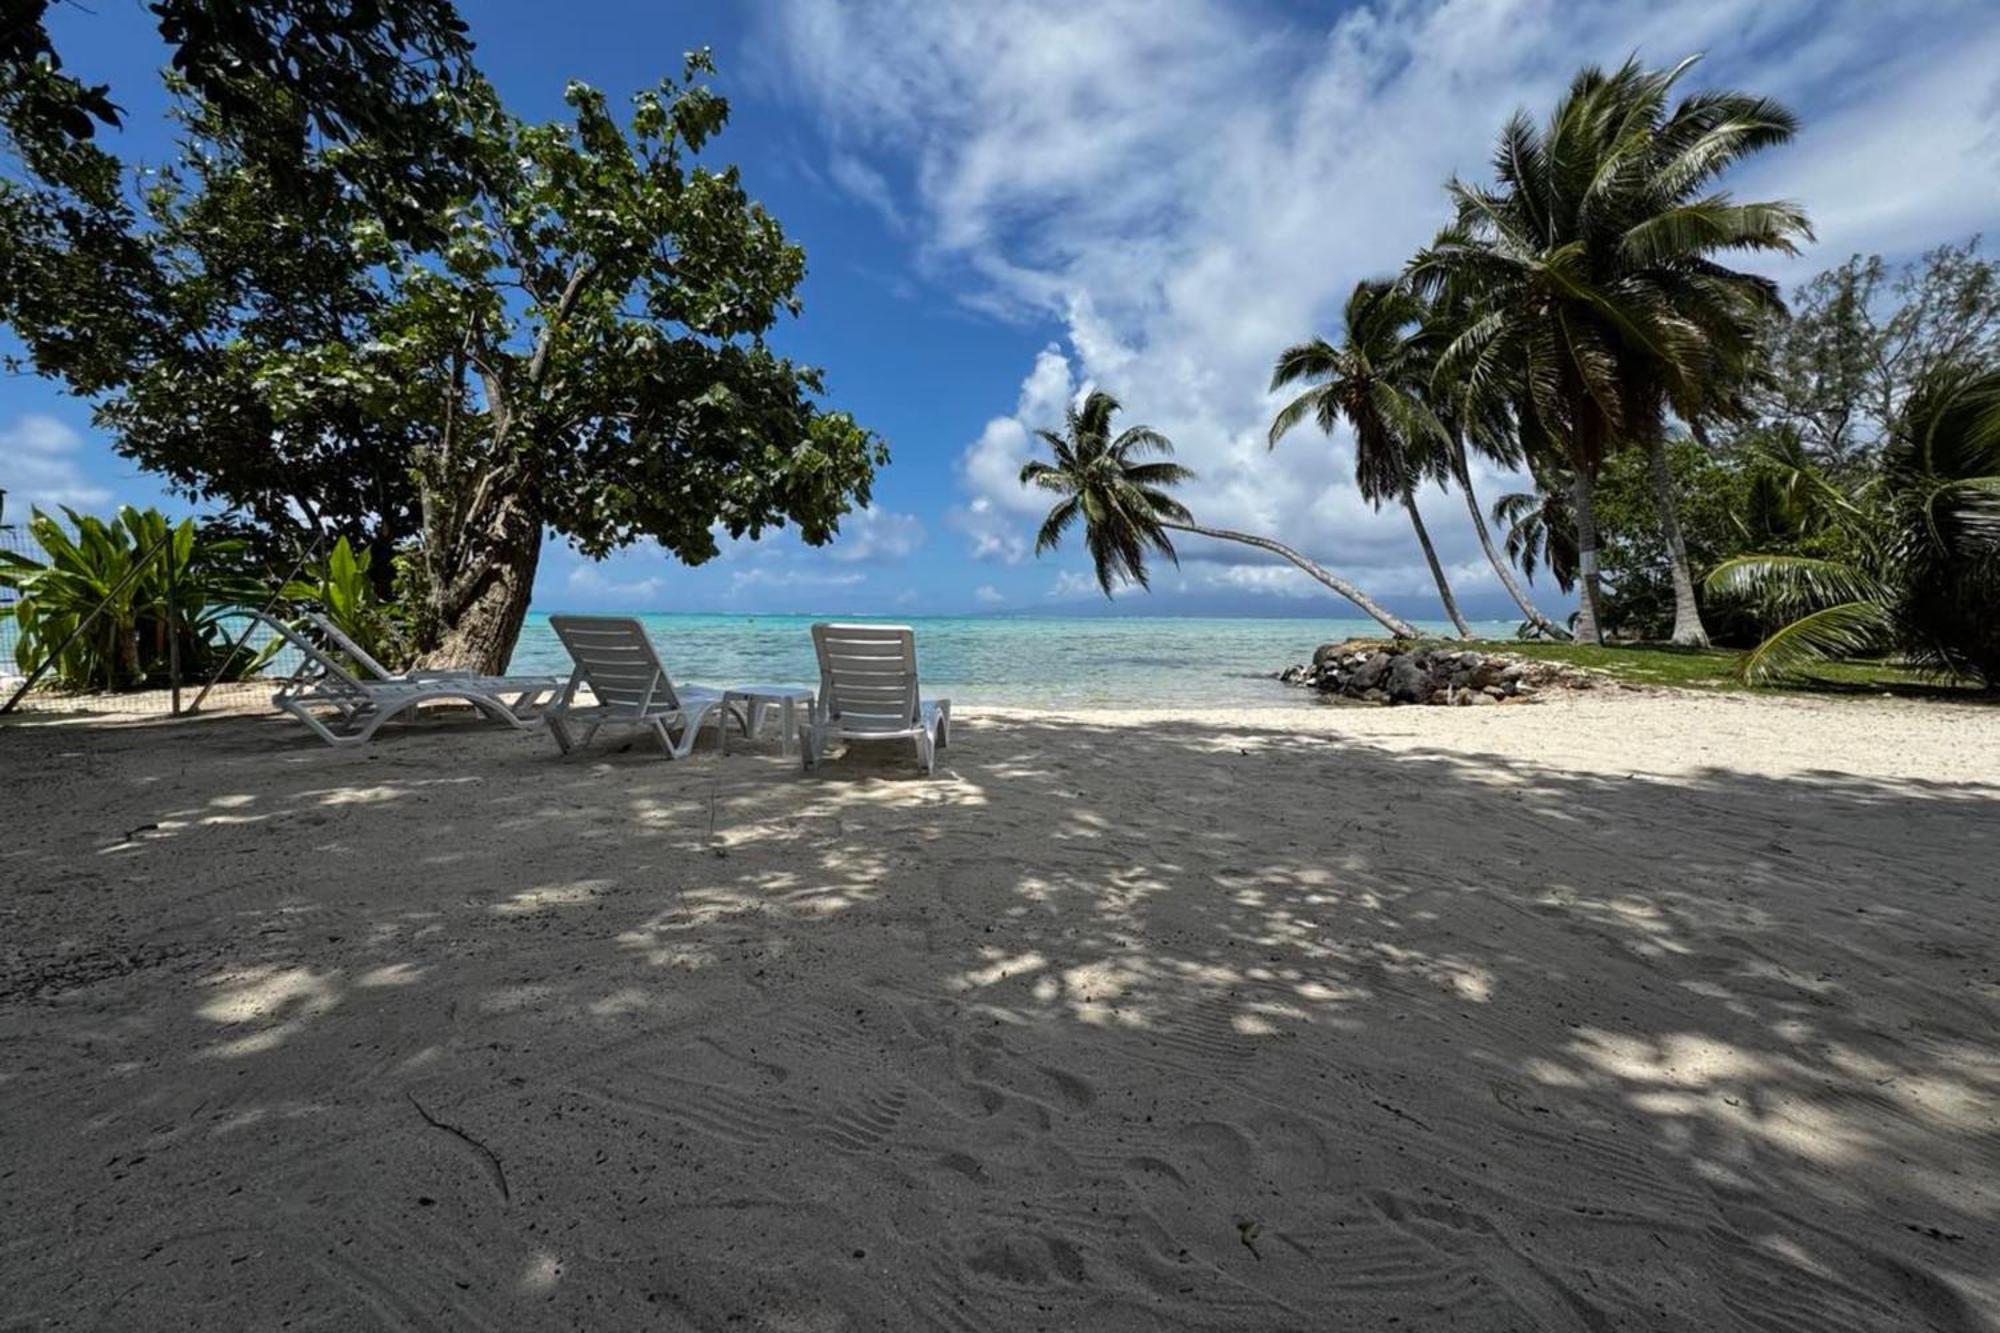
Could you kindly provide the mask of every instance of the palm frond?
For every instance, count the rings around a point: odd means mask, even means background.
[[[1887,611],[1874,601],[1849,601],[1824,607],[1785,624],[1738,660],[1737,675],[1747,683],[1768,683],[1798,678],[1812,666],[1881,649],[1893,641],[1894,625]]]
[[[1888,595],[1878,580],[1846,561],[1807,556],[1778,554],[1749,554],[1726,559],[1709,572],[1704,582],[1711,593],[1757,598],[1779,614],[1793,615],[1834,604],[1865,601],[1881,605]]]

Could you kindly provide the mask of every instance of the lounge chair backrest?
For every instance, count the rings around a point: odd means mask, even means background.
[[[344,653],[363,671],[369,673],[378,680],[395,680],[396,676],[375,659],[363,648],[348,636],[332,621],[321,613],[307,612],[305,618],[310,621],[333,647]]]
[[[574,660],[576,677],[589,686],[599,704],[617,709],[674,711],[681,703],[641,623],[633,618],[555,615],[549,623]]]
[[[259,613],[256,618],[277,636],[301,653],[302,661],[282,688],[286,689],[309,685],[320,695],[366,702],[370,696],[365,684],[339,661],[335,654],[276,617]]]
[[[918,724],[920,705],[914,631],[908,626],[818,623],[811,630],[820,671],[819,714],[836,721],[844,732],[858,734],[870,732],[903,733]]]

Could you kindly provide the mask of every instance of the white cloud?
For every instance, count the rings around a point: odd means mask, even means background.
[[[843,517],[838,535],[826,551],[832,559],[842,562],[891,562],[910,555],[922,545],[926,537],[924,526],[915,515],[885,510],[870,504]]]
[[[1052,599],[1068,600],[1102,593],[1094,577],[1078,571],[1066,570],[1058,574],[1046,595]]]
[[[17,519],[25,519],[31,507],[51,508],[65,504],[81,509],[101,506],[112,498],[110,491],[86,478],[75,457],[85,441],[80,433],[56,417],[32,412],[18,417],[11,425],[0,429],[0,490],[4,490]]]
[[[1007,601],[1006,596],[991,584],[978,586],[973,595],[976,601],[985,605],[996,605]]]
[[[828,173],[833,182],[848,194],[874,211],[895,231],[902,232],[908,225],[895,202],[889,183],[881,173],[862,159],[844,151],[835,151],[829,160]]]
[[[1394,271],[1445,217],[1442,182],[1454,173],[1483,179],[1495,133],[1518,106],[1543,115],[1579,64],[1713,52],[1683,86],[1740,86],[1789,101],[1806,119],[1799,144],[1763,155],[1737,183],[1742,194],[1799,198],[1818,220],[1825,245],[1780,273],[1791,279],[1865,249],[1904,251],[2000,223],[2000,137],[1995,132],[2000,32],[1976,5],[1905,6],[1787,0],[1666,0],[1640,8],[1617,0],[1469,0],[1365,4],[1317,26],[1279,20],[1276,7],[1214,0],[998,0],[979,6],[779,0],[767,12],[774,56],[841,151],[897,161],[914,194],[904,212],[924,267],[956,278],[968,304],[1014,317],[1058,321],[1066,336],[1026,367],[1014,411],[992,418],[960,459],[964,502],[947,517],[980,559],[1020,561],[1045,497],[1024,494],[1015,480],[1036,426],[1059,426],[1063,404],[1085,385],[1100,384],[1173,439],[1200,476],[1185,497],[1205,522],[1279,534],[1377,592],[1426,591],[1429,582],[1402,514],[1373,511],[1354,494],[1348,439],[1297,435],[1270,458],[1262,436],[1276,403],[1264,390],[1273,356],[1291,340],[1334,329],[1340,299],[1358,278]],[[1484,567],[1459,498],[1428,494],[1424,505],[1443,559],[1468,575]],[[1260,572],[1215,576],[1278,587],[1282,572],[1249,551],[1190,539],[1182,547],[1197,585],[1208,565]],[[1481,473],[1486,499],[1504,481]]]
[[[1025,532],[1020,515],[1008,513],[996,505],[993,496],[978,494],[965,504],[948,512],[946,521],[967,536],[970,553],[975,559],[1019,564],[1030,553],[1030,538]]]
[[[852,587],[865,582],[866,575],[858,572],[830,573],[804,568],[786,568],[758,567],[736,572],[731,579],[731,592],[736,593],[752,588],[829,588]]]
[[[566,580],[567,587],[573,593],[601,603],[621,602],[629,609],[635,609],[631,603],[652,601],[665,586],[665,580],[657,575],[629,580],[621,580],[610,577],[596,564],[580,564],[572,568]]]

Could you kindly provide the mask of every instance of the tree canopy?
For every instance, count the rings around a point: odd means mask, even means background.
[[[352,5],[326,0],[261,0],[218,17],[215,7],[165,0],[154,8],[174,49],[182,150],[176,163],[135,180],[92,140],[90,119],[115,119],[116,108],[60,81],[45,41],[30,77],[13,69],[4,114],[17,168],[0,186],[0,314],[19,334],[35,367],[91,398],[120,450],[191,494],[235,505],[262,530],[341,534],[373,549],[373,574],[386,589],[394,548],[415,544],[421,645],[438,658],[503,668],[524,611],[546,527],[593,557],[646,538],[691,564],[717,554],[717,532],[749,537],[791,523],[810,544],[829,541],[848,506],[865,501],[885,447],[849,416],[821,408],[822,373],[777,354],[766,341],[780,316],[797,314],[805,256],[746,190],[737,171],[700,160],[729,115],[705,52],[617,114],[598,90],[571,83],[568,120],[539,126],[514,118],[468,63],[462,25],[443,0]],[[36,95],[85,109],[84,120],[39,111]],[[366,95],[347,85],[383,76]]]

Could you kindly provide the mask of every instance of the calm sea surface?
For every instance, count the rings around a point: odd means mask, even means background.
[[[1353,636],[1379,636],[1381,628],[1370,620],[1146,618],[918,617],[902,620],[916,629],[919,665],[927,694],[948,696],[958,703],[1032,707],[1265,706],[1301,703],[1305,695],[1270,678],[1286,665],[1307,660],[1318,644]],[[675,680],[721,687],[741,683],[812,683],[817,674],[809,634],[813,616],[650,614],[640,616]],[[510,669],[566,673],[569,660],[543,614],[530,613]],[[1512,621],[1474,626],[1481,635],[1512,637]],[[1444,623],[1416,622],[1425,632],[1449,633]]]

